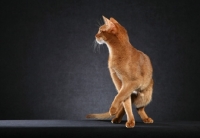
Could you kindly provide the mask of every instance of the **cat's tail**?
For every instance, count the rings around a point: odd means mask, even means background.
[[[112,118],[115,116],[112,116],[108,113],[110,112],[105,112],[107,113],[93,114],[89,114],[85,117],[88,118],[93,118],[102,120]]]

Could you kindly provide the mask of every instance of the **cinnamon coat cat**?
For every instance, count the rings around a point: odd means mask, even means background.
[[[104,119],[108,118],[112,118],[112,123],[120,123],[125,112],[127,116],[126,128],[133,128],[135,125],[135,121],[134,116],[132,112],[132,103],[136,106],[138,113],[145,124],[146,123],[153,123],[153,121],[146,113],[144,109],[150,102],[152,98],[153,84],[152,73],[153,71],[150,59],[147,55],[133,47],[129,41],[129,38],[126,29],[121,25],[113,18],[110,18],[110,20],[103,16],[104,21],[104,25],[100,26],[99,30],[95,37],[98,44],[106,44],[108,48],[109,52],[108,66],[111,77],[114,84],[118,93],[115,97],[108,112],[99,114],[90,114],[85,117],[89,118]]]

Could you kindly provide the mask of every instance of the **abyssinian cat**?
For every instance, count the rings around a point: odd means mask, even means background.
[[[153,70],[150,59],[147,55],[140,51],[135,48],[130,44],[128,35],[126,29],[121,25],[113,18],[110,18],[110,20],[103,16],[104,25],[100,26],[99,30],[95,37],[98,44],[106,44],[108,48],[109,52],[108,66],[111,77],[114,84],[118,93],[115,97],[108,112],[104,113],[96,114],[88,114],[85,118],[90,118],[103,119],[112,118],[112,123],[120,123],[125,112],[127,116],[126,128],[133,128],[135,125],[135,121],[134,116],[132,110],[132,104],[136,105],[137,111],[144,123],[153,123],[153,121],[145,112],[145,108],[150,102],[152,98],[153,86],[153,81],[152,76]]]

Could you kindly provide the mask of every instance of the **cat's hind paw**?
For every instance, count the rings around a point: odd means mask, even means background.
[[[147,118],[142,120],[144,121],[142,122],[147,123],[153,123],[153,119],[151,118]]]

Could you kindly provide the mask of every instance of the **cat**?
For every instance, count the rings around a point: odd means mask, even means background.
[[[105,119],[112,118],[112,123],[120,123],[125,112],[127,116],[127,121],[125,125],[128,128],[133,128],[135,125],[135,121],[134,116],[132,110],[132,103],[136,106],[137,111],[144,123],[153,123],[153,119],[148,116],[145,111],[145,107],[150,103],[152,99],[153,87],[153,70],[152,65],[150,59],[147,55],[133,47],[129,41],[129,37],[127,32],[125,28],[121,25],[115,19],[111,17],[110,20],[103,15],[104,25],[100,26],[97,34],[95,36],[97,44],[106,44],[108,48],[109,52],[108,66],[111,77],[116,89],[118,93],[115,97],[108,112],[104,113],[96,114],[89,114],[85,117],[88,118]]]

